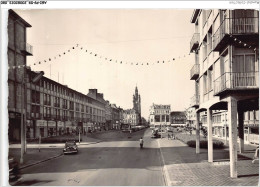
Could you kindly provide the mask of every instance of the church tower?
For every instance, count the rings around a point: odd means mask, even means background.
[[[137,85],[135,89],[135,94],[133,96],[133,109],[139,114],[140,120],[141,118],[141,97],[139,93],[138,95],[138,90]]]

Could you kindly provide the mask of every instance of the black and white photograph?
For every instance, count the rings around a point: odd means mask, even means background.
[[[104,6],[87,6],[82,1],[75,9],[74,5],[61,8],[49,1],[31,2],[33,7],[28,2],[26,7],[1,8],[2,29],[2,57],[1,74],[7,76],[1,80],[1,156],[2,165],[1,173],[5,173],[2,186],[23,186],[259,186],[259,2],[248,3],[243,5],[236,1],[225,2],[236,7],[219,6],[223,8],[212,7],[207,0],[208,9],[202,2],[193,2],[194,7],[182,4],[178,6],[173,3],[146,2],[141,7],[132,6],[128,7],[116,2],[111,6],[105,7],[110,1],[104,2]]]

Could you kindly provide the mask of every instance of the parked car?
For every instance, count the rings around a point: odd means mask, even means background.
[[[18,162],[13,159],[15,158],[10,158],[8,159],[9,165],[9,182],[13,182],[18,180],[22,177],[21,176],[19,169],[19,164]]]
[[[65,146],[63,150],[64,155],[65,154],[70,153],[78,153],[78,148],[75,141],[67,141],[65,144]]]
[[[151,137],[152,138],[160,138],[161,136],[161,134],[157,131],[159,130],[153,130]]]

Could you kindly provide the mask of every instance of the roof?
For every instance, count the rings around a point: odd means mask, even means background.
[[[24,24],[25,27],[33,27],[27,22],[13,10],[11,9],[9,9],[9,16],[14,16],[12,17],[17,18],[17,21],[19,21],[23,24]]]

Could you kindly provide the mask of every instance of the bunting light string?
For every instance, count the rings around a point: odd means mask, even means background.
[[[27,66],[26,65],[14,66],[9,66],[8,69],[13,69],[18,68],[35,66],[39,64],[50,62],[48,63],[53,62],[57,59],[62,57],[63,56],[67,55],[69,53],[76,51],[75,49],[81,49],[78,51],[81,51],[94,56],[94,57],[98,57],[107,61],[108,62],[116,62],[114,63],[121,62],[118,64],[141,65],[154,65],[157,63],[145,63],[139,62],[133,63],[135,62],[129,63],[125,62],[127,61],[122,61],[114,60],[114,58],[111,58],[105,57],[102,55],[100,55],[89,50],[90,49],[85,49],[85,47],[81,46],[78,44],[77,44],[72,47],[68,49],[63,52],[58,54],[51,58],[51,57],[46,58],[46,59],[41,61],[35,62],[31,65]],[[165,64],[165,62],[169,62],[168,63],[172,62],[176,60],[176,58],[171,58],[173,59],[165,60],[159,60],[158,59],[157,64]],[[190,53],[189,53],[185,55],[184,53],[183,58],[190,55]],[[180,55],[178,58],[182,58]]]
[[[121,62],[117,64],[121,64],[138,65],[142,65],[146,64],[147,66],[150,65],[161,64],[165,64],[165,62],[169,62],[168,63],[176,61],[176,57],[173,58],[168,60],[157,60],[157,64],[156,62],[150,63],[138,62],[134,62],[128,63],[125,61],[118,61],[117,59],[113,58],[104,57],[103,55],[100,55],[89,50],[90,49],[85,49],[85,47],[78,44],[76,44],[70,48],[62,53],[58,53],[60,54],[54,56],[53,58],[49,57],[44,60],[36,62],[29,66],[24,65],[10,66],[7,68],[10,69],[21,68],[35,66],[39,64],[44,64],[42,63],[50,62],[48,63],[55,61],[52,59],[62,58],[60,57],[64,56],[69,53],[76,51],[75,49],[80,49],[80,51],[84,52],[87,54],[93,55],[94,57],[98,57],[101,59],[103,59],[108,62],[116,62],[114,63]],[[230,38],[231,38],[236,42],[242,46],[246,47],[250,49],[252,48],[252,45],[242,41],[231,34],[228,34]],[[185,58],[190,55],[190,51],[188,54],[184,54],[183,56],[178,56],[178,59]],[[207,43],[203,43],[200,47],[206,47],[213,43],[208,42]],[[256,51],[257,49],[256,47],[252,50]],[[213,38],[212,42],[216,41]],[[196,52],[194,49],[192,52]],[[219,38],[219,36],[216,37]]]

